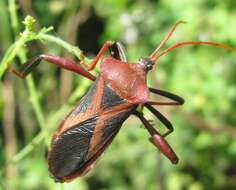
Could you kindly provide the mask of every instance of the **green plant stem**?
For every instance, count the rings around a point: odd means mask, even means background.
[[[52,42],[64,48],[70,53],[74,55],[80,60],[82,55],[82,50],[81,50],[77,47],[72,45],[57,37],[55,37],[51,35],[42,33],[43,34],[38,34],[38,40],[44,40],[42,41]],[[84,61],[86,62],[90,62],[91,60],[86,57],[84,57]]]
[[[32,101],[33,109],[34,111],[40,127],[43,132],[45,139],[46,144],[49,145],[48,139],[47,136],[47,131],[43,114],[39,101],[38,94],[35,87],[34,81],[32,77],[33,76],[28,76],[26,82],[27,80],[27,85],[29,90],[30,98],[31,103]],[[22,35],[20,39],[16,43],[16,45],[12,52],[8,58],[9,59],[11,60],[12,59],[18,54],[20,58],[21,63],[23,64],[27,59],[26,53],[24,47],[23,48],[24,45],[27,40],[26,35]],[[9,0],[9,5],[10,17],[14,33],[15,36],[13,37],[17,38],[17,34],[19,33],[18,20],[17,13],[16,4],[15,0]],[[4,67],[7,67],[8,62],[6,60],[6,66]],[[27,32],[27,27],[26,30]]]
[[[21,40],[17,41],[9,47],[4,56],[0,64],[1,65],[0,70],[0,80],[3,76],[3,75],[7,69],[7,65],[15,58],[17,53],[19,50],[24,44],[25,43]]]
[[[35,113],[37,121],[38,121],[40,127],[43,132],[45,137],[46,145],[49,146],[48,130],[47,129],[45,123],[46,123],[45,120],[42,109],[40,104],[38,94],[35,85],[32,75],[29,75],[26,79],[27,86],[29,91],[30,97],[29,99],[32,104],[33,109]],[[21,49],[19,53],[19,55],[21,63],[22,63],[26,62],[27,56],[26,58],[26,53],[24,49]]]
[[[38,133],[29,144],[28,144],[18,153],[10,160],[8,164],[14,163],[13,164],[17,163],[21,160],[27,155],[34,150],[34,148],[42,142],[44,138],[44,134],[42,131]]]
[[[15,58],[18,52],[26,43],[30,41],[37,40],[54,43],[64,48],[69,52],[74,55],[80,60],[82,55],[82,51],[77,47],[72,45],[61,39],[48,34],[40,33],[37,35],[36,35],[29,39],[25,39],[25,35],[20,38],[14,44],[9,47],[2,60],[0,64],[0,80],[7,69],[7,65]],[[85,57],[84,56],[84,60],[85,62],[89,62],[92,60]]]
[[[44,129],[46,127],[45,125],[45,121],[41,107],[38,100],[39,99],[37,93],[37,91],[35,85],[33,81],[33,77],[30,75],[31,76],[27,77],[27,83],[31,97],[30,95],[30,101],[31,101],[34,108],[35,114],[36,112],[37,119],[41,127],[42,125]]]

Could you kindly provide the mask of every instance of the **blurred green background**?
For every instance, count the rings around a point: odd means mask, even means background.
[[[72,107],[76,105],[80,98],[92,83],[75,74],[65,71],[46,63],[41,64],[33,73],[33,78],[22,80],[6,72],[0,84],[0,188],[12,190],[42,190],[46,189],[85,190],[213,190],[230,190],[236,189],[236,117],[236,76],[235,51],[230,52],[210,46],[186,46],[173,51],[159,60],[159,64],[150,74],[148,80],[149,86],[167,90],[182,96],[186,102],[183,107],[159,107],[158,109],[172,121],[176,131],[166,138],[179,157],[180,161],[178,165],[172,165],[148,140],[149,136],[140,123],[135,117],[131,117],[124,123],[123,127],[111,145],[93,169],[87,176],[76,179],[70,183],[62,185],[56,183],[49,177],[46,158],[47,150],[45,141],[49,142],[54,131]],[[69,0],[65,1],[59,0],[18,0],[0,0],[0,58],[2,59],[7,50],[14,42],[24,29],[22,22],[27,15],[33,16],[37,20],[36,27],[38,31],[44,26],[53,26],[54,30],[49,34],[59,37],[83,50],[88,57],[93,58],[106,40],[115,40],[123,43],[127,51],[129,62],[135,63],[139,58],[150,55],[165,36],[171,27],[179,20],[186,20],[188,24],[180,26],[168,42],[166,47],[182,41],[211,41],[223,43],[236,48],[236,0],[157,0],[136,0],[107,0],[95,1]],[[52,54],[74,58],[72,54],[54,43],[49,43],[34,41],[17,51],[17,55],[12,62],[16,65],[33,56],[43,53]],[[144,110],[146,116],[150,119],[154,119],[153,123],[161,132],[165,128],[148,112]],[[45,126],[49,135],[43,140],[41,127]],[[14,13],[14,8],[16,4],[16,15],[10,15],[9,9]],[[32,96],[32,84],[36,93]],[[18,21],[11,18],[17,17]],[[40,104],[35,107],[35,102]]]

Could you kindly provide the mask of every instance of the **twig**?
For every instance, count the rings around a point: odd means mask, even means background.
[[[205,130],[214,134],[224,134],[231,138],[236,138],[236,129],[234,127],[228,126],[224,124],[213,124],[206,121],[202,118],[199,116],[195,114],[189,113],[185,113],[185,112],[181,115],[183,115],[185,119],[186,119],[197,128],[203,130]]]
[[[33,140],[28,144],[17,154],[6,164],[14,163],[18,163],[21,160],[27,155],[31,152],[32,152],[33,149],[43,141],[44,137],[44,135],[42,131],[41,132],[36,135],[38,136],[35,136]]]

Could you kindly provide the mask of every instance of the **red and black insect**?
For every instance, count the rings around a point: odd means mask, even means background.
[[[149,57],[140,59],[137,65],[128,63],[127,59],[122,46],[119,42],[107,41],[103,46],[95,58],[90,65],[86,65],[82,59],[81,63],[84,67],[81,66],[68,59],[51,55],[40,55],[23,65],[19,72],[9,67],[12,72],[23,78],[28,74],[43,60],[79,74],[95,82],[79,103],[68,115],[57,130],[52,140],[51,147],[48,157],[49,171],[57,182],[68,182],[76,177],[84,175],[91,169],[95,162],[109,145],[120,129],[124,121],[131,115],[137,116],[150,134],[150,141],[174,164],[178,163],[178,158],[170,146],[164,138],[174,130],[169,120],[152,106],[159,105],[181,105],[185,102],[181,97],[165,91],[148,87],[146,82],[147,80],[147,75],[159,58],[168,52],[176,48],[184,45],[201,44],[216,46],[227,49],[231,48],[222,44],[211,42],[184,42],[176,44],[159,53],[159,51],[171,36],[175,30],[178,24],[183,23],[183,21],[178,21],[163,41]],[[146,108],[158,119],[164,124],[168,130],[165,134],[161,134],[154,128],[137,108],[138,106],[142,106]],[[109,49],[111,56],[106,56],[101,62],[101,70],[100,75],[96,77],[88,72],[93,69],[107,49]],[[150,101],[149,96],[150,92],[151,93],[165,97],[173,101],[162,102]]]

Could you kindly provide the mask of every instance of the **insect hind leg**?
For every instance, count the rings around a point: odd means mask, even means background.
[[[164,125],[168,130],[167,132],[162,135],[163,137],[164,135],[164,137],[168,135],[174,131],[174,129],[170,121],[157,110],[152,106],[148,103],[145,103],[144,106],[145,107],[150,111],[152,112],[152,114],[156,116]]]
[[[100,50],[95,58],[93,59],[91,63],[87,64],[85,63],[83,57],[81,60],[81,64],[89,71],[93,70],[98,62],[102,56],[107,50],[110,47],[115,43],[112,41],[106,41]]]
[[[151,136],[150,140],[152,144],[158,148],[173,164],[177,164],[178,162],[178,158],[174,151],[173,150],[165,139],[164,136],[157,132],[156,130],[148,121],[142,114],[137,111],[133,113],[140,119],[140,120],[148,131]]]

